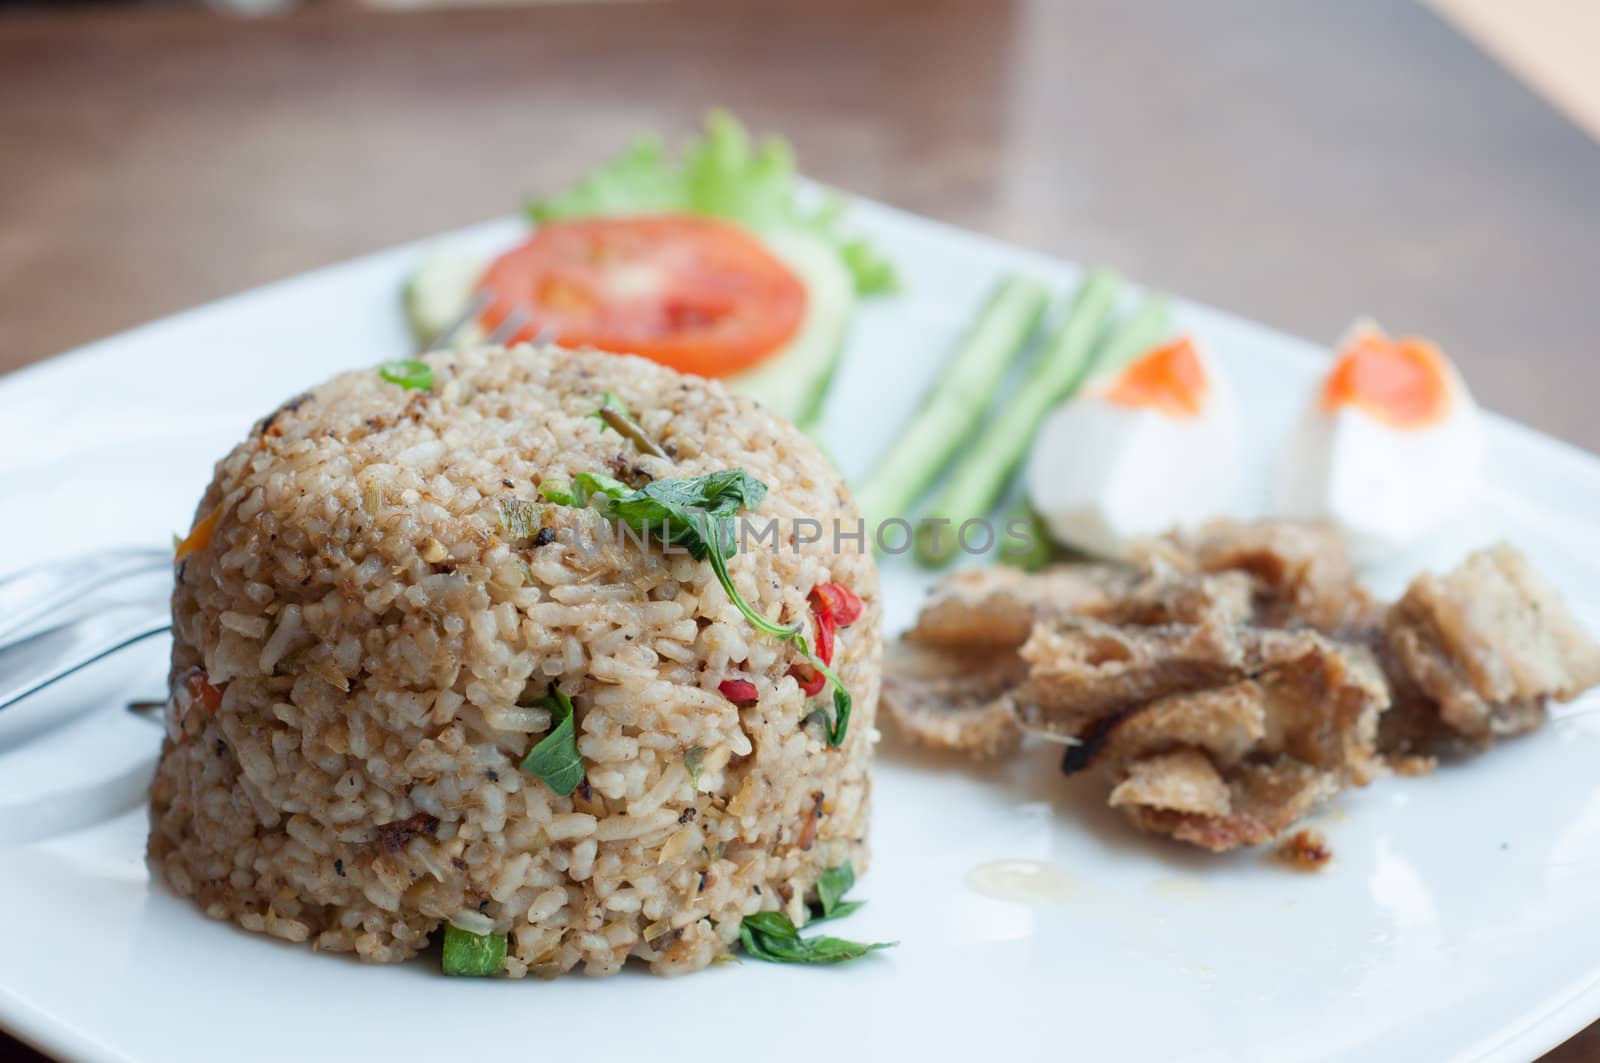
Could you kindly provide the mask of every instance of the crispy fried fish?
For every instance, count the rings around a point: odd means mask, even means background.
[[[1521,554],[1504,545],[1476,553],[1447,576],[1423,575],[1387,610],[1360,587],[1336,533],[1324,526],[1285,520],[1250,523],[1219,522],[1142,544],[1130,566],[1068,565],[1033,575],[1004,568],[962,571],[945,580],[887,662],[882,701],[888,717],[916,741],[986,757],[1009,755],[1030,730],[1069,740],[1063,771],[1098,770],[1110,783],[1109,801],[1141,828],[1216,850],[1267,842],[1342,787],[1367,784],[1389,762],[1398,771],[1426,768],[1433,753],[1455,746],[1478,747],[1539,726],[1549,700],[1567,700],[1600,682],[1600,650]]]
[[[1517,550],[1503,544],[1474,553],[1448,575],[1423,574],[1412,582],[1403,597],[1388,610],[1384,630],[1399,667],[1424,696],[1422,711],[1432,705],[1431,719],[1441,736],[1456,736],[1478,747],[1537,728],[1545,718],[1548,700],[1567,701],[1600,682],[1600,647],[1581,629],[1556,592]]]

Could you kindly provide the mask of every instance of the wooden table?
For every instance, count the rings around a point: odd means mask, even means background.
[[[229,21],[182,9],[0,16],[0,369],[13,367],[193,304],[352,255],[511,210],[528,189],[549,189],[584,170],[638,129],[688,130],[707,106],[729,102],[754,126],[785,131],[811,174],[869,196],[1061,255],[1119,264],[1133,276],[1314,338],[1330,339],[1358,312],[1442,339],[1488,405],[1597,450],[1600,329],[1600,148],[1426,11],[1391,1],[1178,4],[1159,0],[775,5],[732,1],[675,5],[609,4],[385,15],[338,9],[267,21]]]
[[[1135,277],[1314,338],[1331,338],[1358,312],[1441,339],[1488,405],[1592,449],[1600,449],[1600,350],[1600,149],[1425,10],[1393,1],[1176,3],[1148,0],[777,5],[697,0],[686,4],[555,6],[385,16],[337,7],[271,21],[229,21],[182,8],[0,15],[0,369],[18,366],[160,315],[319,265],[512,210],[527,190],[555,188],[644,128],[680,134],[710,105],[731,104],[755,127],[786,132],[810,174],[871,197],[1061,255],[1118,264]],[[1600,1050],[1594,1030],[1562,1050],[1573,1060]]]

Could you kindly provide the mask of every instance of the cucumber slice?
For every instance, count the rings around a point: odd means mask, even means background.
[[[756,367],[725,379],[728,386],[793,421],[812,435],[820,419],[822,406],[845,343],[856,300],[854,281],[833,247],[817,237],[803,231],[780,231],[762,234],[767,247],[798,275],[807,292],[807,311],[795,336],[781,349]]]
[[[453,322],[468,304],[476,285],[490,262],[485,257],[452,248],[430,248],[405,285],[404,304],[408,323],[419,345],[428,344]],[[483,338],[475,325],[463,330],[462,344]]]
[[[807,308],[798,331],[783,348],[754,368],[727,378],[724,383],[793,421],[813,435],[819,422],[822,405],[845,341],[856,298],[853,278],[832,246],[814,235],[799,230],[765,234],[762,241],[799,277],[807,292]],[[451,324],[469,299],[489,260],[455,248],[430,249],[406,284],[404,301],[408,322],[421,345],[426,343]],[[467,344],[483,338],[475,327],[465,330],[460,342]]]

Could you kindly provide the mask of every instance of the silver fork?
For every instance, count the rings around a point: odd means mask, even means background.
[[[129,547],[104,551],[87,556],[25,570],[0,580],[0,639],[22,629],[47,616],[77,596],[93,591],[117,581],[172,564],[171,549]]]
[[[157,572],[172,565],[172,551],[149,548],[120,548],[40,566],[0,580],[0,711],[122,648],[169,629],[168,610],[165,602],[109,605],[39,630],[28,630],[82,596],[136,576]]]
[[[434,337],[420,346],[421,352],[446,349],[454,345],[460,337],[489,307],[493,299],[485,292],[479,292],[474,295],[465,308]],[[489,345],[503,345],[520,331],[528,322],[531,316],[525,308],[517,306],[485,337],[484,342]],[[534,341],[535,345],[549,342],[551,335],[547,326],[539,332]]]
[[[103,658],[143,640],[170,631],[167,602],[112,605],[30,633],[28,629],[82,595],[172,564],[172,550],[153,548],[121,548],[45,565],[0,579],[0,711]],[[455,319],[429,341],[420,345],[420,352],[450,348],[489,306],[489,295],[479,292]],[[524,308],[513,309],[484,339],[488,345],[503,345],[525,326],[531,316]],[[534,339],[535,345],[551,342],[553,335],[547,327]]]

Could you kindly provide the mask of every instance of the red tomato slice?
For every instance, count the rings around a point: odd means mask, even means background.
[[[697,215],[602,218],[550,223],[539,228],[530,240],[498,258],[478,285],[493,298],[481,324],[491,330],[518,307],[530,316],[513,341],[526,341],[545,331],[560,345],[637,354],[679,370],[712,377],[725,376],[753,366],[775,352],[797,332],[807,306],[802,281],[748,232],[725,222]]]

